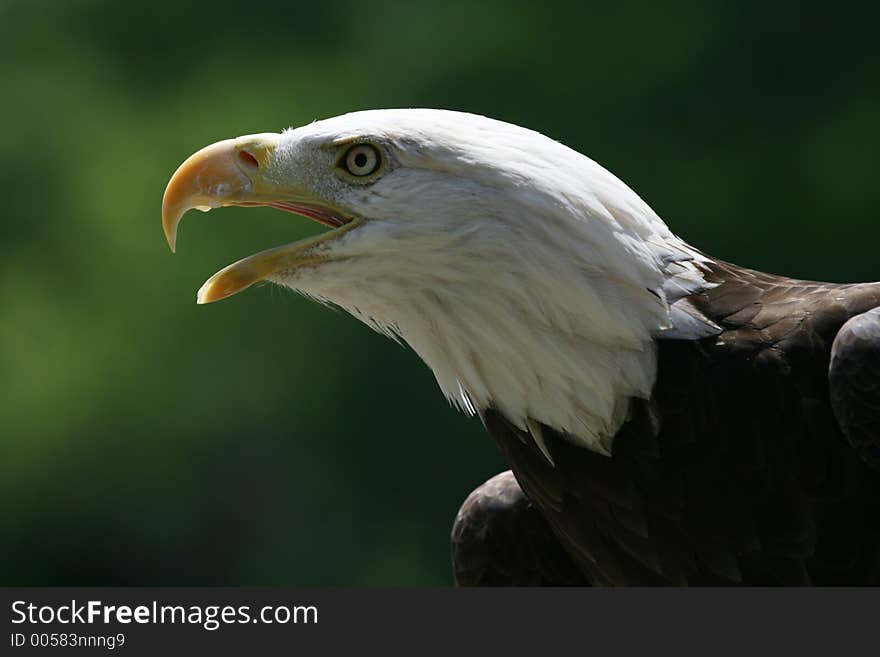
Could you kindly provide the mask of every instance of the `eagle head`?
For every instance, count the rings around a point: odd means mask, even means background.
[[[494,408],[515,425],[537,437],[541,425],[552,427],[573,442],[610,454],[611,438],[625,420],[630,399],[650,397],[656,371],[655,339],[662,334],[700,336],[714,328],[686,304],[686,296],[705,287],[700,264],[706,259],[677,238],[643,200],[612,174],[587,157],[537,132],[477,115],[449,111],[413,109],[356,112],[277,133],[258,134],[222,141],[196,152],[179,167],[168,184],[163,203],[163,228],[173,251],[181,217],[190,208],[205,210],[226,205],[269,206],[306,216],[330,227],[323,234],[246,257],[213,275],[198,292],[198,303],[209,303],[232,295],[259,281],[269,281],[342,308],[380,332],[405,342],[429,365],[448,400],[469,413]]]

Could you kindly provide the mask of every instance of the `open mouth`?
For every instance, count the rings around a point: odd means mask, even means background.
[[[235,295],[256,283],[296,269],[315,265],[328,261],[329,257],[316,250],[320,244],[336,239],[362,222],[359,218],[345,216],[322,207],[307,206],[285,202],[246,202],[233,205],[273,207],[312,219],[333,229],[308,238],[265,250],[244,258],[223,268],[208,279],[198,291],[197,304],[207,304]]]
[[[167,241],[172,251],[176,248],[177,232],[182,216],[190,209],[208,210],[226,206],[267,206],[309,218],[332,229],[318,235],[251,255],[224,268],[207,280],[198,292],[198,304],[210,303],[233,295],[260,281],[272,278],[295,269],[325,262],[329,259],[325,249],[318,248],[321,244],[338,238],[362,223],[362,218],[352,216],[317,197],[310,190],[295,184],[278,184],[262,173],[276,146],[279,135],[263,134],[228,140],[206,147],[185,160],[170,179],[163,198],[162,221]]]

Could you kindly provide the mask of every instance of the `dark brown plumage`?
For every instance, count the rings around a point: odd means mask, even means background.
[[[475,586],[532,585],[557,586],[590,584],[587,579],[553,534],[543,515],[525,495],[511,472],[507,471],[492,478],[470,494],[460,509],[453,528],[452,542],[456,549],[456,581]]]
[[[491,409],[482,415],[487,428],[499,445],[528,500],[517,498],[515,482],[476,491],[460,513],[453,531],[453,556],[459,584],[555,584],[573,561],[578,570],[566,583],[621,584],[867,584],[880,582],[880,473],[876,468],[880,446],[880,312],[867,313],[880,304],[880,284],[837,285],[794,280],[716,262],[706,278],[719,286],[690,298],[695,306],[724,329],[716,338],[658,341],[659,370],[652,400],[631,402],[631,417],[615,438],[613,459],[574,446],[546,426],[543,435],[556,466],[550,464],[531,440]],[[527,502],[547,521],[544,525],[525,511]],[[524,548],[498,547],[500,543],[520,543]]]

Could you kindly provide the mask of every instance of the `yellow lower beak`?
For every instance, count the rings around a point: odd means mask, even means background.
[[[319,256],[303,257],[304,252],[329,239],[334,239],[361,224],[363,219],[353,218],[346,224],[332,231],[290,244],[266,250],[238,261],[226,267],[215,274],[204,283],[198,292],[197,304],[206,304],[229,297],[266,278],[277,272],[320,263],[327,260]]]

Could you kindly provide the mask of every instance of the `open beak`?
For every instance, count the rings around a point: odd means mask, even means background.
[[[184,214],[191,209],[208,211],[214,208],[233,205],[246,206],[264,205],[296,213],[310,218],[335,229],[314,237],[264,251],[241,260],[216,273],[199,290],[198,303],[208,303],[228,297],[279,272],[323,261],[319,255],[308,253],[319,244],[336,237],[360,224],[362,220],[347,215],[303,188],[278,184],[268,179],[264,172],[273,155],[281,134],[265,133],[225,140],[206,147],[187,158],[174,173],[165,190],[162,209],[162,223],[165,235],[172,252],[176,250],[178,226]]]

